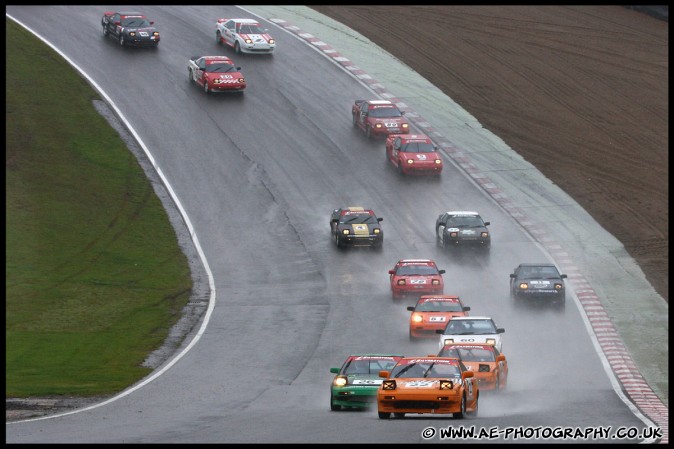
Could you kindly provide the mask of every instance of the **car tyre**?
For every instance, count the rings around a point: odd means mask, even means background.
[[[466,411],[466,399],[464,394],[462,397],[460,408],[460,412],[454,413],[453,416],[454,419],[462,419],[465,417]]]
[[[123,34],[121,34],[119,38],[119,42],[120,46],[124,47],[126,44]]]
[[[372,133],[371,128],[372,127],[368,126],[366,128],[366,137],[369,139],[373,138],[372,137]]]
[[[395,418],[401,419],[405,417],[405,413],[401,412],[395,412],[393,414]]]
[[[495,386],[495,391],[500,391],[501,387],[501,382],[500,375],[497,375]]]
[[[402,176],[404,175],[404,172],[402,167],[402,163],[399,161],[397,169],[399,175]]]
[[[340,405],[334,404],[332,396],[330,400],[330,405],[331,411],[339,411],[343,408]]]
[[[478,392],[478,397],[476,398],[475,407],[474,411],[470,412],[467,412],[466,414],[471,417],[476,417],[478,416],[479,404],[479,394]]]
[[[410,342],[414,342],[416,341],[416,337],[413,336],[411,330],[409,332],[409,340]]]
[[[436,243],[438,247],[443,248],[445,247],[444,241],[444,237],[440,237],[444,235],[444,226],[439,226],[436,230]]]
[[[390,412],[378,412],[378,417],[381,419],[389,419],[391,414]]]
[[[109,31],[107,27],[108,26],[103,25],[103,36],[107,37],[109,33]]]
[[[206,79],[204,82],[204,91],[207,95],[210,91],[208,86],[208,82]]]
[[[235,53],[237,54],[241,54],[241,48],[239,43],[238,40],[235,44]]]
[[[353,113],[352,114],[352,123],[355,128],[357,125],[357,115]]]
[[[344,245],[342,243],[340,239],[338,234],[335,234],[335,243],[338,249],[339,248],[343,248]]]
[[[216,33],[216,44],[220,44],[221,42],[221,34],[219,30]]]

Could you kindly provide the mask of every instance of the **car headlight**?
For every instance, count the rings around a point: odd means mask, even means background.
[[[486,344],[489,345],[494,345],[496,344],[496,340],[493,338],[487,338],[486,340]]]
[[[346,229],[345,229],[341,232],[345,235],[349,235],[350,234],[350,230]]]
[[[449,389],[449,390],[453,389],[453,381],[447,380],[440,380],[440,384],[439,389],[441,390],[445,390]]]
[[[132,37],[133,37],[137,34],[136,33],[132,31],[133,32],[129,32],[129,36]]]
[[[153,36],[158,37],[159,35],[160,34],[156,31],[154,31],[153,34]]]
[[[423,319],[422,315],[416,313],[412,315],[412,321],[416,323],[419,323],[423,321]]]
[[[401,286],[406,285],[406,283],[405,279],[399,279],[397,282],[397,284]]]
[[[412,159],[408,159],[407,162],[409,164],[413,164],[414,162],[414,160]]]
[[[438,165],[442,164],[442,160],[440,159],[435,159],[435,164]]]
[[[450,344],[454,342],[453,338],[446,338],[444,341],[444,345]]]
[[[378,129],[382,128],[382,124],[381,123],[377,123],[373,126]]]
[[[528,289],[528,284],[526,283],[520,283],[518,287],[521,289]]]
[[[401,126],[402,129],[408,129],[409,127],[410,126],[406,123],[403,123]]]
[[[396,388],[396,381],[394,380],[384,380],[382,383],[382,390],[395,390]]]
[[[273,39],[269,39],[268,43],[270,44],[274,44],[275,42],[275,40]]]
[[[342,376],[338,376],[333,380],[333,384],[336,386],[340,387],[345,386],[348,382],[346,377]]]
[[[488,232],[482,232],[481,235],[482,238],[487,238],[489,236]]]
[[[563,288],[563,285],[558,283],[557,282],[554,286],[555,289],[559,290]]]
[[[440,281],[436,279],[433,279],[432,281],[432,285],[440,285]]]
[[[243,41],[247,44],[252,44],[252,40],[249,38],[247,38]]]
[[[380,234],[381,230],[379,228],[375,228],[373,231],[374,234]]]
[[[450,237],[454,238],[458,237],[458,232],[450,232]]]
[[[244,82],[245,84],[245,79],[246,78],[242,77],[238,79],[238,82],[243,84]]]

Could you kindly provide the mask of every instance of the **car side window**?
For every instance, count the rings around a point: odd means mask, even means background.
[[[230,30],[234,30],[235,27],[234,22],[230,21],[225,24],[226,28]]]

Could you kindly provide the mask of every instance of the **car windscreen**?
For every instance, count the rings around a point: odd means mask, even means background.
[[[390,378],[447,378],[460,377],[461,375],[459,367],[457,365],[440,362],[429,361],[427,362],[413,362],[406,364],[396,366],[391,373]]]
[[[445,331],[445,334],[463,335],[471,335],[496,334],[496,329],[491,321],[483,320],[460,320],[452,319],[448,324]]]
[[[461,304],[457,302],[443,301],[427,301],[417,305],[415,311],[424,312],[429,312],[433,311],[438,312],[461,312],[462,308]]]
[[[350,215],[345,215],[340,218],[340,223],[345,224],[377,224],[378,222],[375,216],[368,214],[348,214]]]
[[[124,27],[138,28],[149,27],[151,26],[150,22],[146,19],[140,18],[123,18],[125,19],[121,19],[121,26]]]
[[[495,362],[495,357],[494,352],[487,349],[471,348],[458,348],[459,356],[460,359],[465,362]]]
[[[347,375],[352,374],[373,375],[378,376],[379,371],[384,370],[391,371],[398,361],[390,358],[382,359],[371,359],[352,359],[347,362],[343,368],[342,373]]]
[[[378,108],[374,108],[369,110],[368,114],[370,117],[381,118],[397,117],[401,117],[402,115],[401,111],[395,107],[380,107]]]
[[[437,268],[427,265],[407,265],[405,266],[401,266],[397,268],[396,273],[397,275],[401,276],[420,275],[425,276],[434,275],[438,275],[439,273]]]
[[[480,227],[484,226],[484,222],[478,217],[474,216],[455,216],[449,218],[447,222],[447,227],[454,227],[458,228],[467,227]]]
[[[224,63],[214,63],[212,64],[207,64],[206,67],[205,71],[211,73],[223,73],[230,72],[234,71],[234,67],[232,64]]]
[[[241,25],[239,32],[241,34],[264,34],[264,30],[262,29],[257,25]]]
[[[410,153],[428,153],[435,152],[435,148],[433,144],[424,142],[410,142],[402,145],[400,151]]]

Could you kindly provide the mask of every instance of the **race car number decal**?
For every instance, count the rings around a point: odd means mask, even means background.
[[[430,388],[438,381],[428,380],[417,380],[413,381],[405,382],[405,386],[413,388]]]
[[[430,317],[429,321],[434,322],[443,322],[445,321],[445,317],[439,316],[432,316],[434,317]]]
[[[410,284],[425,284],[426,282],[426,280],[424,279],[411,279],[410,282]]]
[[[473,338],[459,338],[458,340],[462,342],[474,342],[477,341]]]
[[[418,154],[417,157],[418,160],[425,161],[427,159],[426,155],[422,154]]]
[[[354,385],[380,385],[383,381],[383,379],[356,379],[351,383]]]
[[[472,230],[465,230],[461,231],[461,234],[466,235],[472,235],[476,234],[476,231]]]

